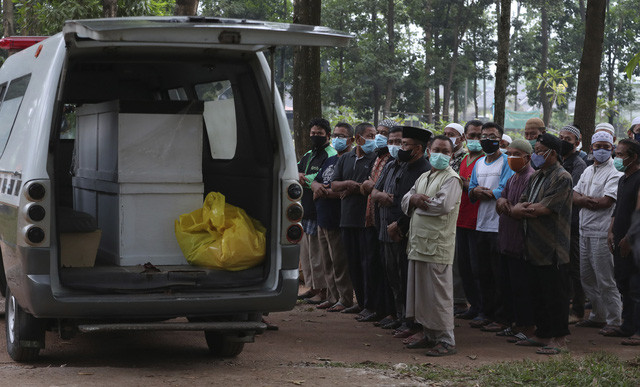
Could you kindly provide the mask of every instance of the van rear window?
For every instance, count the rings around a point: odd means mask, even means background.
[[[11,81],[9,85],[0,107],[0,145],[1,153],[3,153],[7,143],[22,101],[28,86],[30,80],[31,74],[29,74]]]
[[[231,160],[235,156],[237,144],[237,130],[235,104],[232,86],[230,80],[221,80],[223,81],[210,82],[196,85],[195,90],[199,100],[204,102],[204,121],[213,159]]]

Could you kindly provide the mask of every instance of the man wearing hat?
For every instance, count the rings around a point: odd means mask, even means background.
[[[532,155],[532,164],[540,169],[533,174],[526,189],[521,197],[520,202],[511,209],[511,217],[522,218],[525,233],[524,254],[528,264],[533,300],[533,307],[536,330],[533,337],[517,342],[516,345],[539,346],[538,354],[558,354],[565,345],[565,336],[569,334],[568,323],[568,298],[566,290],[564,270],[560,266],[569,263],[569,257],[571,222],[572,182],[570,174],[563,169],[559,161],[559,155],[562,148],[562,141],[550,134],[546,133],[539,137]]]
[[[538,137],[542,134],[546,132],[546,128],[544,122],[540,118],[534,117],[526,121],[524,131],[524,135],[526,140],[531,144],[532,148],[534,147]]]
[[[586,168],[578,183],[574,188],[573,199],[574,206],[579,209],[580,257],[580,273],[584,291],[592,305],[592,310],[588,318],[575,325],[581,327],[602,327],[600,333],[608,336],[630,335],[634,332],[624,332],[620,330],[622,305],[620,294],[615,282],[613,256],[607,246],[607,236],[617,196],[618,181],[623,174],[615,169],[611,155],[613,148],[613,136],[607,131],[600,131],[593,134],[591,148],[594,158],[594,164]]]
[[[432,169],[420,176],[408,193],[402,199],[402,211],[410,217],[410,222],[408,246],[407,316],[412,317],[423,326],[424,336],[424,347],[432,347],[426,354],[432,356],[444,356],[456,353],[454,333],[452,267],[454,257],[456,225],[462,189],[462,181],[458,174],[450,167],[449,160],[453,152],[453,144],[447,136],[436,136],[432,142],[428,152]]]
[[[512,139],[509,135],[505,134],[504,133],[500,142],[500,149],[502,153],[506,153],[509,145],[513,140]]]
[[[444,135],[448,137],[454,145],[454,152],[451,158],[450,164],[453,170],[459,174],[463,160],[467,154],[465,147],[463,146],[466,139],[463,126],[457,123],[449,123],[444,129]],[[468,311],[466,298],[463,281],[459,272],[458,256],[457,253],[454,259],[453,270],[454,296],[455,307],[453,312],[457,315],[466,313]]]
[[[513,329],[509,326],[499,334],[505,336],[513,336],[522,340],[534,334],[534,320],[532,308],[532,297],[527,265],[524,255],[524,232],[522,220],[511,217],[511,208],[518,203],[522,194],[526,188],[534,171],[530,164],[532,148],[528,141],[521,139],[516,139],[507,146],[508,165],[515,174],[509,178],[501,195],[496,204],[496,209],[499,215],[498,245],[503,263],[506,268],[506,275],[501,279],[504,297],[503,301],[506,314],[515,325]]]
[[[457,123],[449,123],[444,129],[443,134],[450,138],[450,139],[454,145],[454,151],[450,164],[453,169],[456,173],[459,173],[460,167],[462,160],[467,153],[463,145],[465,141],[464,130],[463,126]]]
[[[576,323],[583,319],[585,311],[584,307],[585,299],[585,295],[581,283],[580,275],[579,220],[579,208],[574,205],[572,209],[570,260],[570,265],[568,266],[570,283],[570,296],[572,303],[569,318],[569,323]],[[581,132],[578,126],[574,124],[564,126],[559,132],[558,138],[564,143],[561,152],[563,159],[562,165],[565,170],[571,174],[572,178],[573,186],[577,184],[582,174],[587,167],[585,162],[579,155],[577,148],[581,141]]]
[[[403,322],[406,297],[407,275],[406,234],[409,227],[409,217],[402,212],[401,205],[402,197],[408,192],[420,175],[428,171],[431,167],[424,154],[432,133],[426,129],[405,126],[392,128],[392,133],[400,130],[402,134],[402,149],[397,150],[397,158],[386,164],[371,194],[371,198],[379,207],[379,238],[387,282],[391,289],[395,307],[393,320],[381,327],[386,329],[399,328]],[[402,330],[410,329],[406,323]]]
[[[640,142],[640,116],[638,116],[633,119],[630,127],[627,133],[629,138],[634,139],[639,142]]]

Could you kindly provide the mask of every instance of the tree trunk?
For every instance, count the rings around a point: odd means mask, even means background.
[[[14,9],[13,0],[3,0],[3,36],[6,37],[13,36],[15,33],[15,26]]]
[[[439,127],[440,115],[440,85],[436,84],[434,88],[434,123],[437,129]]]
[[[494,98],[495,102],[493,121],[504,127],[506,101],[506,94],[508,74],[508,67],[509,63],[508,58],[509,53],[510,23],[511,0],[497,0],[500,11],[498,25],[498,54],[496,66]]]
[[[117,15],[117,11],[118,7],[117,0],[102,0],[103,8],[103,17],[106,18],[115,18]]]
[[[174,14],[177,16],[195,16],[197,13],[197,11],[199,0],[176,0],[175,3]]]
[[[321,116],[320,72],[320,52],[318,47],[295,46],[293,58],[293,85],[292,89],[293,107],[293,126],[295,146],[298,159],[311,147],[307,124],[312,119]],[[293,0],[294,9],[293,22],[297,24],[320,25],[321,15],[321,5],[319,0]]]
[[[454,109],[453,118],[453,122],[459,122],[459,97],[458,88],[454,86],[453,91]]]
[[[387,0],[387,22],[388,48],[389,61],[388,65],[393,66],[395,62],[395,36],[394,25],[395,11],[394,6],[395,0]],[[385,99],[383,112],[387,114],[390,112],[394,95],[395,80],[390,76],[385,83]]]
[[[597,97],[604,35],[606,4],[608,0],[588,0],[586,14],[585,36],[578,80],[574,122],[582,128],[583,132],[583,136],[582,140],[583,144],[590,144],[594,128],[597,101]]]
[[[474,99],[473,97],[474,103],[474,118],[478,118],[479,116],[479,111],[477,97],[478,92],[477,73],[477,69],[476,69],[474,77],[473,91]],[[474,69],[476,66],[474,62],[474,64]]]
[[[424,69],[425,89],[425,108],[426,122],[429,124],[433,122],[433,110],[431,104],[431,73],[432,65],[431,67],[432,44],[432,26],[430,23],[426,23],[423,27],[424,33],[425,63]],[[431,11],[431,1],[429,0],[425,2],[425,14],[429,14]]]
[[[538,71],[540,75],[544,74],[547,69],[548,57],[548,50],[549,30],[548,15],[546,1],[543,1],[541,5],[541,57]],[[549,126],[552,114],[552,104],[547,93],[550,90],[544,86],[539,89],[540,95],[539,94],[540,100],[543,110],[543,119],[545,126]]]
[[[462,36],[466,30],[466,16],[464,4],[459,4],[457,12],[458,12],[457,17],[454,18],[454,39],[449,51],[452,52],[452,57],[449,63],[449,71],[447,81],[444,86],[443,95],[443,121],[449,121],[449,104],[452,86],[453,86],[453,79],[455,74],[459,52],[458,48]]]

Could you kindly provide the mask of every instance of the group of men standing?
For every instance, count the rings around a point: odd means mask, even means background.
[[[326,119],[313,119],[308,126],[313,147],[298,163],[304,210],[300,262],[308,291],[298,297],[330,312],[354,313],[359,322],[371,321],[402,339],[407,348],[428,348],[427,356],[442,356],[456,353],[454,317],[471,320],[469,325],[505,337],[516,345],[535,346],[540,354],[557,354],[564,348],[570,321],[582,327],[598,327],[602,335],[626,337],[622,344],[640,345],[640,268],[631,257],[633,244],[640,239],[640,219],[631,220],[636,207],[640,208],[640,142],[640,118],[629,129],[629,137],[614,146],[613,126],[600,123],[592,139],[590,153],[580,152],[581,130],[575,125],[564,126],[557,137],[546,132],[543,122],[536,118],[526,122],[523,139],[511,140],[497,123],[472,120],[463,126],[455,123],[447,125],[442,136],[425,129],[399,125],[391,120],[383,120],[377,127],[365,122],[354,127],[342,121],[332,128]],[[592,305],[590,315],[585,317],[585,294]]]

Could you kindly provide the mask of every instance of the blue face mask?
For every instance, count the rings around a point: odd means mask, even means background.
[[[479,140],[467,140],[467,147],[470,152],[478,152],[482,150],[482,148],[481,144]]]
[[[431,153],[429,159],[429,161],[432,167],[436,169],[441,170],[447,168],[449,165],[450,160],[451,156],[440,153]]]
[[[532,139],[534,140],[527,140],[530,144],[533,147],[531,148],[535,147],[536,142],[537,144],[537,139]]]
[[[535,153],[534,152],[531,156],[531,160],[534,166],[534,167],[539,168],[545,163],[550,150],[549,150],[543,155],[539,155]]]
[[[614,160],[614,166],[617,170],[621,172],[625,172],[627,168],[628,167],[624,165],[624,160],[626,160],[626,158],[622,158],[616,157]]]
[[[375,140],[371,139],[366,139],[365,142],[365,144],[361,145],[361,147],[362,151],[366,154],[370,154],[372,152],[376,149]]]
[[[604,163],[609,159],[611,158],[611,152],[613,151],[606,149],[598,149],[593,151],[593,155],[595,160],[600,163]]]
[[[380,134],[377,134],[375,137],[375,147],[376,149],[381,148],[387,146],[388,138]]]
[[[391,156],[395,159],[399,158],[398,157],[398,151],[399,151],[401,147],[397,145],[388,145],[389,152]]]
[[[504,154],[506,154],[507,150],[506,148],[500,148],[500,151]]]
[[[346,149],[347,147],[347,139],[345,138],[340,138],[336,137],[332,139],[332,145],[336,151],[340,152]]]

